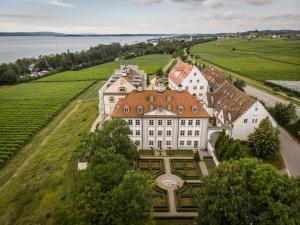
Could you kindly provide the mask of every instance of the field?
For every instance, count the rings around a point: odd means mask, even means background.
[[[171,55],[147,55],[124,61],[116,61],[89,68],[78,71],[69,71],[60,73],[53,75],[37,80],[38,81],[58,81],[93,80],[104,80],[108,79],[115,70],[120,68],[120,65],[127,64],[138,65],[140,69],[145,71],[148,75],[149,74],[155,73],[158,69],[167,65],[171,59]]]
[[[243,39],[224,39],[197,45],[191,49],[191,53],[200,57],[200,59],[216,65],[220,67],[239,74],[259,81],[270,80],[300,80],[300,40],[268,39],[254,39],[250,41]]]
[[[84,90],[89,87],[92,83],[91,81],[84,81],[80,82],[73,82],[63,83],[59,82],[43,83],[28,83],[0,89],[0,167],[12,156],[14,155],[17,150],[30,140],[33,134],[48,123],[52,118],[74,98]]]

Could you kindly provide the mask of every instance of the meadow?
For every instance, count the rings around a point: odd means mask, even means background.
[[[65,83],[59,82],[29,83],[17,85],[0,89],[0,167],[4,165],[6,161],[14,155],[18,149],[28,142],[35,133],[44,126],[62,109],[73,99],[79,94],[94,83],[91,81],[83,81],[79,82],[69,82]]]
[[[203,60],[227,70],[259,81],[270,80],[300,80],[300,40],[276,39],[261,39],[253,39],[249,41],[246,39],[222,39],[215,41],[201,44],[196,46],[191,49],[191,53],[199,57],[199,61]]]
[[[103,64],[78,71],[68,71],[49,76],[41,79],[37,80],[37,82],[46,81],[73,81],[78,80],[76,81],[89,80],[105,80],[109,78],[114,71],[114,70],[119,69],[121,65],[125,64],[138,65],[140,70],[144,70],[147,74],[151,74],[155,73],[158,69],[163,67],[168,64],[171,59],[171,55],[147,55],[127,60],[116,61],[112,62]]]

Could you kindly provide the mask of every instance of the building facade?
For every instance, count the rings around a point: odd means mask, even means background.
[[[208,90],[208,83],[206,79],[201,72],[196,66],[193,66],[183,62],[179,61],[173,68],[170,72],[168,76],[169,80],[169,88],[173,90],[177,90],[180,88],[182,88],[190,92],[191,95],[196,96],[200,99],[204,99]]]
[[[127,121],[131,130],[131,138],[137,145],[139,149],[205,149],[207,145],[207,139],[208,115],[201,102],[187,91],[177,90],[179,91],[166,91],[161,88],[158,90],[133,90],[129,95],[122,99],[120,99],[112,115],[112,118],[121,118]]]

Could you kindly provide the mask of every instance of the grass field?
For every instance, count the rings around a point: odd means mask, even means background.
[[[171,59],[171,55],[147,55],[124,61],[116,61],[89,68],[78,71],[69,71],[56,74],[38,80],[35,82],[46,81],[57,81],[92,80],[105,80],[110,77],[114,70],[119,69],[120,65],[127,64],[138,65],[140,69],[145,71],[148,75],[156,72],[159,68],[163,67],[168,64]]]
[[[47,125],[43,130],[33,137],[32,141],[19,151],[19,153],[0,172],[0,224],[53,224],[53,214],[57,212],[58,208],[64,205],[70,196],[71,190],[74,186],[78,176],[77,167],[77,158],[73,155],[80,141],[80,137],[85,133],[89,131],[91,125],[97,116],[98,106],[97,90],[101,87],[101,83],[96,83],[78,98],[72,102]]]
[[[245,39],[230,39],[226,40],[219,40],[198,45],[191,49],[191,53],[203,60],[228,70],[253,79],[261,81],[268,80],[300,80],[300,40],[268,39],[255,39],[248,41]]]
[[[34,133],[47,124],[56,114],[59,111],[63,108],[74,98],[80,93],[91,85],[92,81],[83,81],[79,82],[74,82],[62,83],[58,82],[44,83],[28,83],[0,89],[0,166],[5,164],[6,161],[14,155],[17,150],[30,140]]]

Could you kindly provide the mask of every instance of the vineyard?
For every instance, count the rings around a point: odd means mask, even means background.
[[[268,80],[300,80],[300,54],[299,50],[300,44],[300,40],[269,39],[254,39],[250,41],[246,39],[230,39],[226,40],[219,40],[198,45],[192,48],[191,53],[196,57],[200,59],[228,70],[253,79],[261,81]]]
[[[93,80],[105,80],[109,78],[114,71],[114,70],[119,69],[121,65],[125,64],[138,65],[140,70],[144,70],[147,74],[151,74],[156,72],[159,68],[163,67],[168,64],[171,59],[171,55],[147,55],[143,56],[124,61],[122,60],[103,64],[78,71],[68,71],[49,76],[36,81],[60,81]]]
[[[17,150],[30,140],[35,133],[44,126],[62,109],[74,98],[93,83],[90,81],[83,81],[81,82],[70,82],[66,83],[56,82],[42,82],[22,84],[10,87],[0,89],[0,167],[4,165],[7,160],[16,153]]]

